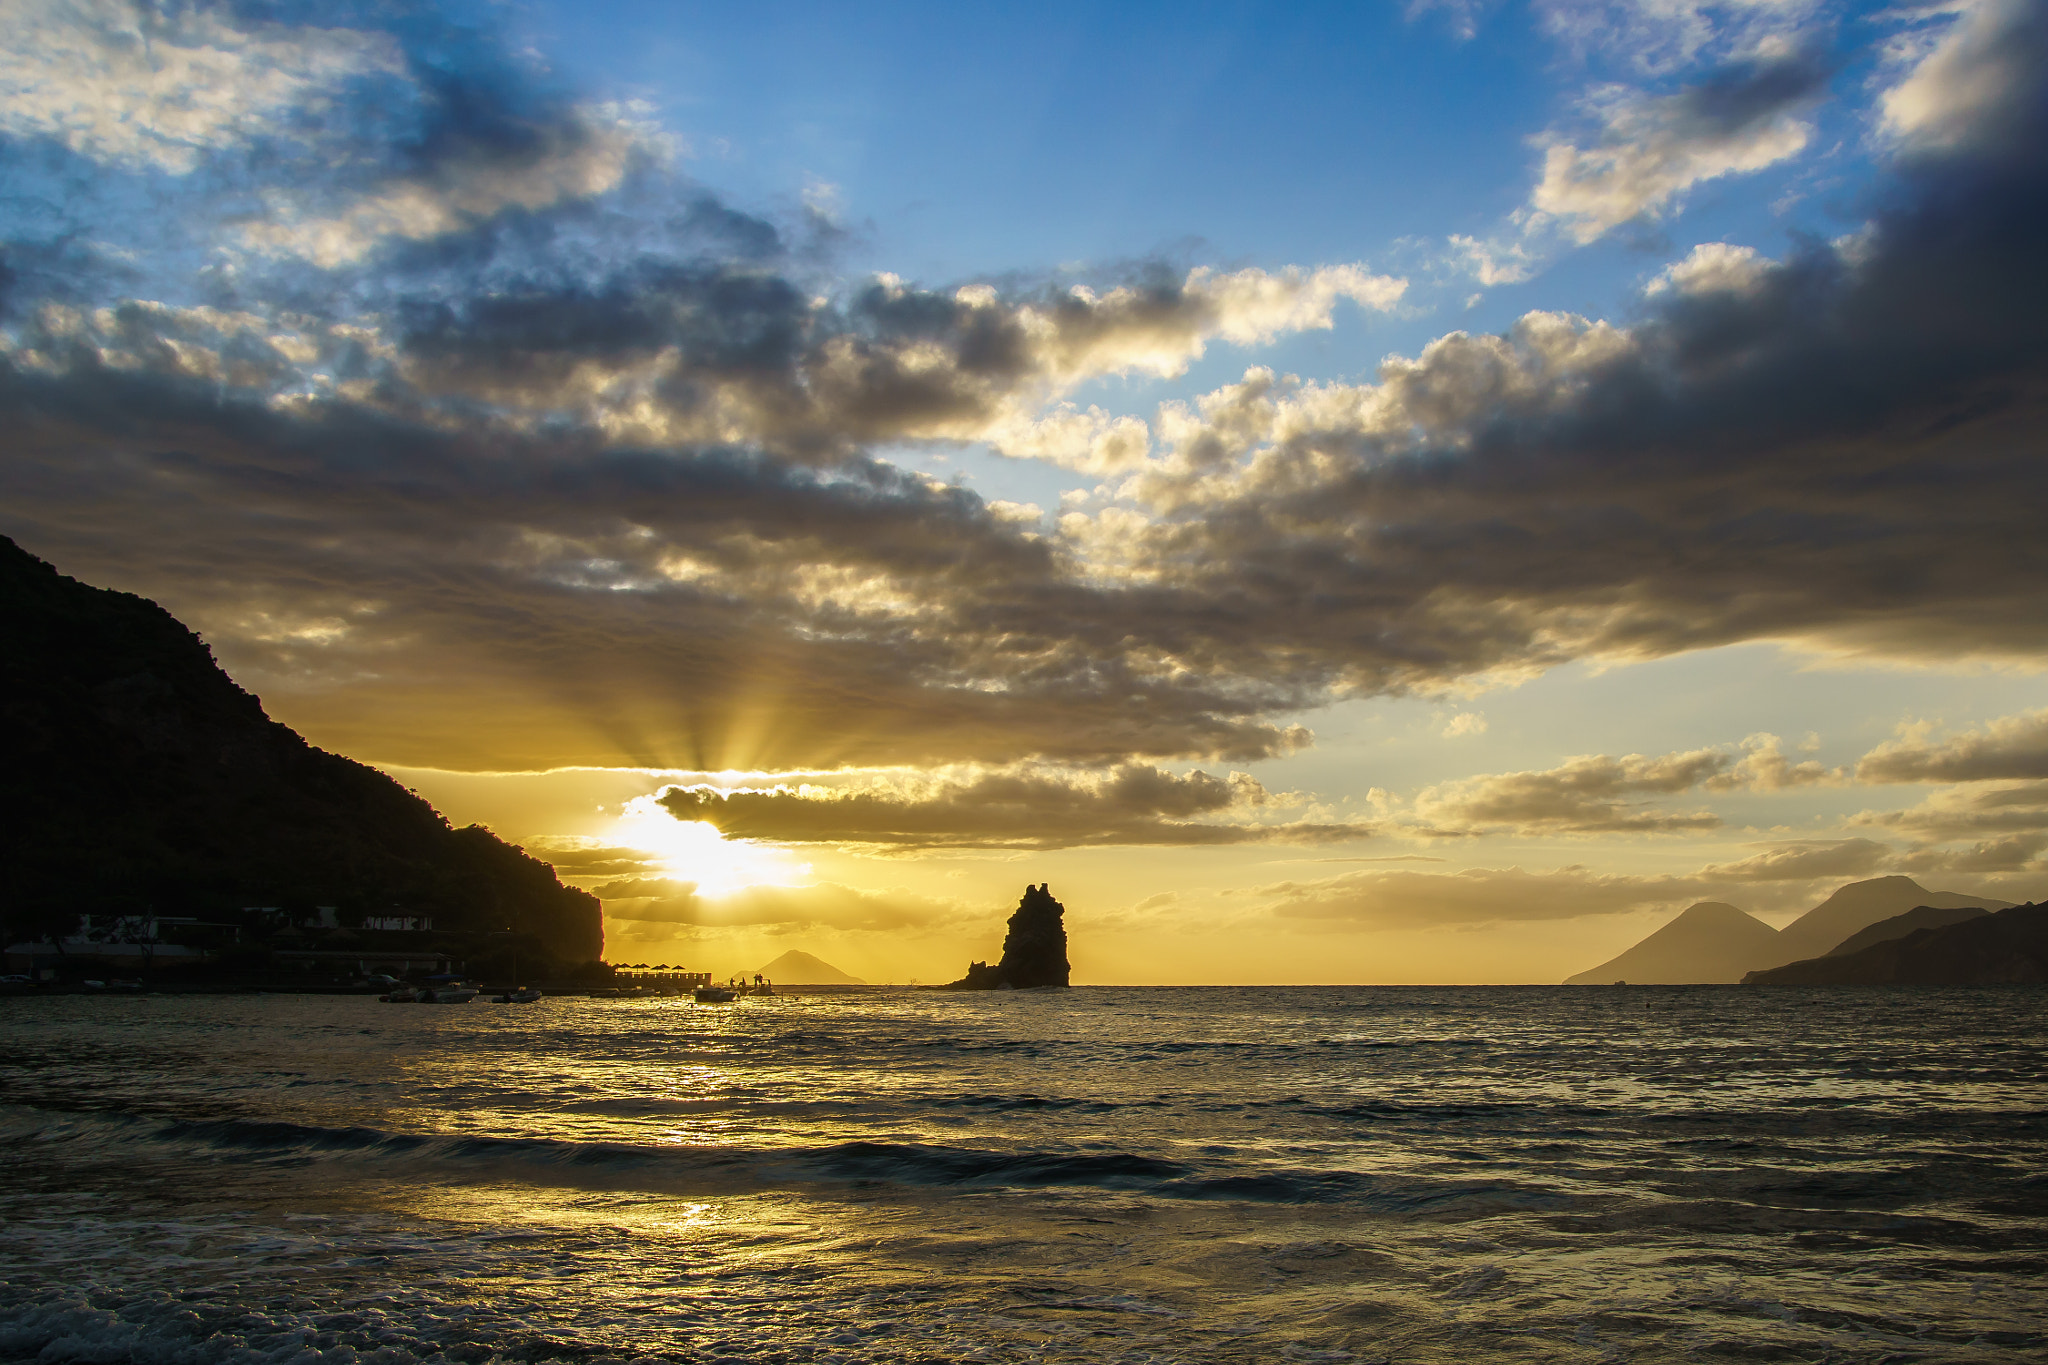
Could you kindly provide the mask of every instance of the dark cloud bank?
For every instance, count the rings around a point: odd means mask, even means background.
[[[1063,288],[934,290],[882,280],[844,292],[822,274],[831,224],[747,216],[666,170],[654,135],[552,89],[482,40],[420,25],[391,35],[392,61],[340,87],[321,129],[207,153],[188,181],[152,172],[179,232],[220,248],[158,278],[71,256],[29,222],[6,245],[8,349],[0,357],[0,529],[73,574],[157,595],[323,742],[381,761],[507,768],[582,762],[693,768],[1263,757],[1306,741],[1274,718],[1344,693],[1428,689],[1474,674],[1778,637],[1885,655],[2036,654],[2048,648],[2044,348],[2048,343],[2048,138],[2038,11],[2003,5],[1990,14],[2006,79],[1993,100],[1919,138],[1899,133],[1867,233],[1728,276],[1675,277],[1626,331],[1536,314],[1502,337],[1450,336],[1350,393],[1253,376],[1125,485],[1149,520],[1052,527],[896,469],[866,452],[877,441],[977,437],[1089,373],[1174,367],[1206,339],[1281,327],[1258,312],[1357,284],[1141,271],[1082,295]],[[837,801],[824,837],[889,839],[921,818],[915,804]],[[217,185],[295,187],[265,235],[209,207]],[[787,801],[747,794],[719,807],[725,821],[796,838]],[[6,150],[56,166],[79,155],[16,122]],[[372,109],[390,88],[407,90],[408,122]],[[1914,758],[1930,770],[1979,761],[1962,753]],[[1142,813],[1149,829],[1175,828],[1171,804]]]

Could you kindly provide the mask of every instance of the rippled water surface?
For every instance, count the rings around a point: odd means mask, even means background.
[[[103,1362],[718,1361],[2008,1361],[2048,1353],[2048,1034],[2040,989],[1082,989],[989,995],[874,993],[739,1002],[550,1000],[534,1006],[392,1006],[356,996],[0,999],[0,1359]]]

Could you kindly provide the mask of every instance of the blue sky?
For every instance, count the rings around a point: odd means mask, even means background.
[[[1062,890],[1103,980],[1560,979],[1705,897],[1783,919],[1848,879],[1887,873],[2018,900],[2048,885],[2048,726],[2039,534],[2048,304],[2048,25],[2037,0],[1878,6],[1811,0],[1599,0],[1346,6],[371,5],[24,0],[0,72],[0,416],[19,434],[0,469],[0,531],[83,579],[153,595],[203,632],[230,671],[315,742],[393,769],[460,820],[483,819],[603,894],[620,951],[729,969],[798,946],[872,978],[949,972],[1023,878]]]

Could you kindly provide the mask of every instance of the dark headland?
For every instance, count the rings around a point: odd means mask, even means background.
[[[479,970],[501,955],[530,977],[601,969],[602,921],[596,897],[561,884],[552,868],[479,826],[453,828],[430,804],[376,769],[316,747],[278,721],[218,667],[204,641],[152,600],[79,583],[0,536],[0,858],[6,872],[0,942],[63,958],[66,941],[114,923],[147,924],[147,941],[189,939],[181,964],[269,979],[360,972],[362,960],[395,954],[469,963]],[[181,960],[167,948],[152,958],[158,976]]]
[[[964,978],[937,988],[952,990],[1012,990],[1069,986],[1070,966],[1066,956],[1067,938],[1063,920],[1064,906],[1049,893],[1049,884],[1028,885],[1015,912],[1009,918],[1002,959],[993,967],[984,962],[972,962]]]
[[[2048,983],[2048,905],[2030,904],[1972,916],[1950,923],[1925,924],[1929,916],[1900,916],[1900,921],[1921,920],[1901,935],[1857,946],[1845,942],[1844,951],[1747,974],[1743,983],[1753,985],[1987,985]]]

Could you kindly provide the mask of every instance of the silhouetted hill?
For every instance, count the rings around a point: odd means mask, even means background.
[[[972,962],[966,976],[940,989],[1025,989],[1049,986],[1069,986],[1070,967],[1066,955],[1067,940],[1063,922],[1064,906],[1050,895],[1049,885],[1028,885],[1015,912],[1009,918],[1002,959],[994,968],[983,962]]]
[[[1780,932],[1729,905],[1702,902],[1611,961],[1568,978],[1565,984],[1606,984],[1618,980],[1651,984],[1734,984],[1750,972],[1779,966],[1793,960],[1821,956],[1848,938],[1921,906],[1943,910],[2009,907],[2011,902],[1953,892],[1930,892],[1905,876],[1888,876],[1845,885]],[[1899,925],[1896,933],[1910,933],[1914,925]]]
[[[1775,950],[1779,932],[1730,904],[1704,901],[1693,906],[1631,948],[1606,963],[1567,979],[1566,984],[1609,984],[1619,980],[1635,984],[1722,984],[1740,982],[1744,973]]]
[[[1778,955],[1774,961],[1754,965],[1771,966],[1823,955],[1852,935],[1883,920],[1895,917],[1921,906],[1945,909],[1973,907],[1994,910],[2010,907],[2012,902],[1955,892],[1930,892],[1907,876],[1886,876],[1847,885],[1780,931]]]
[[[806,952],[791,950],[778,957],[772,962],[758,969],[758,973],[779,984],[798,985],[854,985],[867,984],[859,978],[852,976]]]
[[[82,585],[0,536],[0,850],[9,936],[22,939],[66,930],[80,913],[140,913],[220,918],[245,905],[338,906],[344,920],[398,908],[435,917],[437,931],[519,929],[557,958],[579,962],[602,955],[602,924],[596,898],[561,885],[551,868],[477,826],[454,830],[430,805],[375,769],[309,745],[221,671],[200,638],[144,597]]]
[[[1824,955],[1830,957],[1842,956],[1857,952],[1878,943],[1904,938],[1917,930],[1939,928],[1988,915],[1989,911],[1979,907],[1942,908],[1929,906],[1920,906],[1902,915],[1881,921],[1855,933]]]
[[[1749,974],[1744,984],[1771,985],[1898,984],[1931,985],[2024,984],[2048,983],[2048,905],[2023,905],[1936,928],[1919,928],[1905,937],[1878,942],[1853,953],[1806,960]]]

